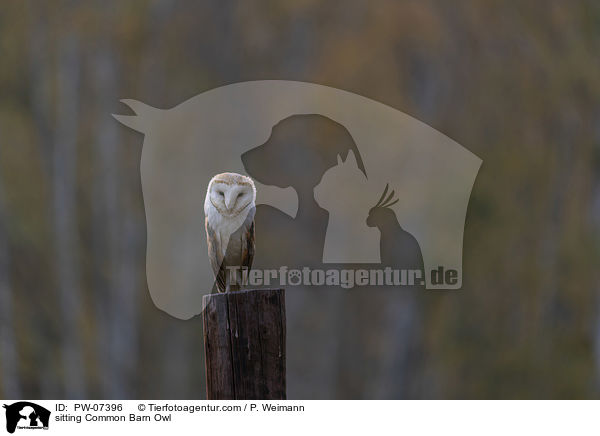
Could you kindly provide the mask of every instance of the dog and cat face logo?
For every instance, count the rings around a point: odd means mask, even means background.
[[[35,403],[25,401],[21,401],[8,405],[4,405],[6,418],[6,429],[8,433],[14,433],[16,429],[48,429],[50,416],[51,412],[45,408]]]

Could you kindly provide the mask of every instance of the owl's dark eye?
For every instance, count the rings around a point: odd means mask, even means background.
[[[222,191],[218,191],[218,193],[220,196],[224,196],[224,192]]]
[[[243,194],[244,193],[238,193],[237,198],[240,198]]]

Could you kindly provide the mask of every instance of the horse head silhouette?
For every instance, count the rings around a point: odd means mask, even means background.
[[[419,241],[427,273],[442,265],[459,271],[459,279],[453,284],[433,284],[425,273],[428,288],[461,288],[462,240],[469,196],[481,163],[479,158],[436,130],[393,108],[349,92],[315,84],[289,81],[268,80],[232,84],[202,93],[170,109],[156,109],[135,100],[123,100],[136,115],[115,115],[116,120],[145,135],[140,169],[147,224],[146,272],[150,294],[157,307],[178,318],[187,319],[202,311],[202,295],[211,291],[213,278],[208,259],[202,203],[207,185],[212,175],[226,171],[246,174],[241,155],[267,142],[278,122],[295,115],[319,114],[345,127],[356,144],[355,159],[360,155],[370,184],[383,187],[387,181],[395,185],[401,202],[388,206],[396,215],[403,228]],[[257,204],[269,204],[294,218],[298,210],[298,192],[293,188],[257,183]],[[257,239],[261,226],[257,222]],[[331,256],[344,256],[338,252]]]

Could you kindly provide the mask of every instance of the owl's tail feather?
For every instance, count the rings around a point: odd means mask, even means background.
[[[229,284],[228,287],[227,292],[232,292],[239,291],[241,289],[239,284]]]
[[[225,272],[224,268],[220,267],[215,276],[215,283],[217,290],[219,293],[223,293],[227,291],[226,286],[226,279]]]

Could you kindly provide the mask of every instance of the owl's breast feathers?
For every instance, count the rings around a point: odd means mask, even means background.
[[[216,284],[219,292],[224,292],[229,288],[238,288],[243,285],[241,273],[231,277],[226,267],[239,267],[249,270],[252,264],[255,248],[255,231],[254,222],[255,208],[253,205],[249,210],[241,225],[236,220],[220,219],[216,226],[210,214],[206,217],[205,225],[207,234],[208,254],[216,280]]]

